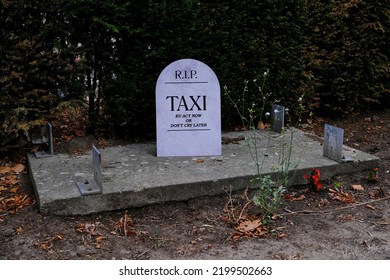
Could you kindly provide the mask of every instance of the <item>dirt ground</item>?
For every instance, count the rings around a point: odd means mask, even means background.
[[[33,192],[27,171],[13,177],[13,189],[7,187],[5,174],[0,174],[0,181],[3,185],[0,195],[0,238],[0,259],[221,259],[325,259],[329,260],[350,259],[390,259],[390,110],[353,116],[342,121],[335,121],[319,119],[312,122],[313,127],[309,129],[322,137],[324,121],[345,129],[345,144],[377,156],[381,159],[378,171],[366,172],[339,176],[323,182],[323,187],[317,194],[306,186],[290,187],[282,208],[269,226],[259,226],[259,210],[252,204],[248,204],[244,192],[194,199],[189,201],[165,203],[134,209],[84,216],[62,217],[41,215],[34,200]],[[55,151],[76,152],[85,148],[80,137],[55,146]],[[232,223],[232,213],[239,213],[244,208],[242,218],[237,223]],[[21,207],[7,208],[6,202],[26,202]],[[251,191],[246,197],[253,196]],[[18,199],[12,197],[20,195]]]

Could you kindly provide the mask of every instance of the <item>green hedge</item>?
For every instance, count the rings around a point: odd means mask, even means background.
[[[0,62],[0,143],[5,149],[18,139],[18,146],[28,139],[29,128],[51,118],[51,111],[62,99],[80,99],[87,104],[91,129],[104,124],[122,136],[138,137],[155,132],[155,86],[159,73],[172,61],[183,58],[198,59],[210,66],[218,76],[222,87],[227,86],[234,101],[242,98],[243,83],[248,80],[247,104],[259,104],[262,100],[254,80],[260,82],[264,71],[270,71],[264,93],[271,93],[268,103],[277,102],[290,108],[293,115],[298,111],[297,98],[304,96],[306,113],[341,115],[378,106],[389,106],[389,17],[389,0],[344,0],[340,1],[322,0],[203,1],[187,0],[178,1],[168,0],[145,1],[113,0],[57,0],[46,3],[17,0],[13,1],[0,1],[0,23],[1,27]],[[222,96],[222,127],[228,128],[241,123],[229,99]]]
[[[389,46],[390,0],[351,0],[343,1],[310,1],[309,28],[306,36],[308,40],[306,71],[315,83],[314,89],[320,100],[319,112],[323,114],[341,115],[369,108],[389,105],[390,90],[389,79],[390,68],[389,57]]]

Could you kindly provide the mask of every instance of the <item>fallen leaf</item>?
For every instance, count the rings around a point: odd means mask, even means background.
[[[345,221],[349,221],[356,220],[356,219],[353,215],[349,214],[341,214],[341,215],[337,217],[339,219]]]
[[[241,232],[245,232],[243,233],[249,232],[254,230],[258,227],[262,225],[262,223],[261,221],[257,219],[258,220],[249,221],[249,220],[241,222],[237,228],[236,229]]]
[[[104,236],[100,235],[98,236],[96,236],[95,239],[97,241],[102,241],[106,239]]]
[[[41,148],[40,145],[35,145],[37,146],[33,146],[30,151],[30,153],[34,154],[35,153]]]
[[[76,129],[75,128],[74,133],[77,137],[82,137],[86,135],[85,131],[81,129]]]
[[[263,236],[268,233],[268,230],[262,227],[260,227],[256,228],[256,230],[255,235],[259,237]]]
[[[1,166],[0,169],[0,174],[6,174],[10,172],[11,170],[11,168],[7,166]]]
[[[10,186],[12,186],[18,184],[20,180],[16,175],[7,175],[5,179],[3,184]]]
[[[305,199],[306,199],[305,195],[301,194],[303,195],[301,195],[298,197],[294,197],[290,200],[295,201],[301,201]]]
[[[3,191],[7,190],[8,189],[3,186],[0,186],[0,192]]]
[[[10,192],[15,193],[19,190],[20,187],[15,187],[11,189]]]
[[[279,233],[279,238],[281,239],[287,236],[285,233],[281,233],[280,235]]]
[[[390,225],[390,221],[384,220],[381,221],[377,224],[384,225]]]
[[[78,224],[74,227],[77,232],[82,233],[83,232],[85,228],[85,224],[81,223],[79,224]]]
[[[363,119],[367,122],[372,122],[372,121],[371,117],[367,117],[369,118],[365,118]]]
[[[46,250],[50,249],[53,245],[52,241],[50,240],[48,241],[36,243],[33,245],[35,246],[42,250]]]
[[[23,164],[18,164],[12,168],[12,171],[16,173],[17,174],[18,174],[24,171],[25,167]]]
[[[362,185],[351,185],[351,188],[356,191],[364,191],[364,189]]]
[[[338,191],[331,189],[329,189],[329,196],[334,200],[346,203],[353,203],[354,201],[354,197],[351,195],[342,190]]]
[[[205,161],[202,159],[198,159],[197,158],[196,163],[203,163]]]
[[[22,227],[19,227],[15,228],[15,233],[19,235],[19,233],[20,235],[23,231]]]
[[[265,124],[261,121],[259,121],[258,124],[257,128],[260,130],[264,130],[266,128]]]
[[[64,235],[62,234],[57,234],[56,237],[58,240],[64,240]]]
[[[243,235],[240,233],[235,233],[228,239],[236,240],[240,239]]]
[[[330,204],[330,202],[326,199],[321,199],[317,206],[320,208],[326,206]]]

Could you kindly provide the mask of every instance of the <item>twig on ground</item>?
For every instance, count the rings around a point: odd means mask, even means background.
[[[326,210],[306,210],[296,211],[292,211],[288,209],[284,209],[287,213],[279,214],[282,216],[292,215],[309,214],[321,214],[333,212],[337,211],[342,210],[353,208],[365,205],[372,203],[374,203],[390,199],[390,196],[386,196],[378,199],[364,202],[346,206],[332,209]]]
[[[249,205],[251,204],[252,200],[248,197],[247,192],[248,194],[248,187],[247,187],[244,193],[244,194],[246,201],[246,202],[241,211],[239,215],[238,219],[236,219],[236,223],[239,223],[244,213]]]
[[[125,211],[124,220],[124,224],[123,226],[125,239],[127,236],[127,210]]]

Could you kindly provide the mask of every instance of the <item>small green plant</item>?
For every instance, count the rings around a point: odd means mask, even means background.
[[[273,214],[279,209],[283,202],[283,195],[285,194],[286,190],[285,186],[281,185],[278,186],[271,178],[269,175],[261,177],[257,177],[251,181],[254,183],[257,183],[259,186],[258,190],[253,197],[253,203],[257,206],[261,208],[263,212],[263,223],[268,224],[271,220]]]
[[[372,183],[377,183],[379,179],[378,178],[378,173],[379,169],[377,168],[373,168],[375,169],[371,170],[366,178],[367,180],[367,182]]]
[[[339,182],[335,182],[334,185],[334,189],[338,192],[342,191],[344,187],[345,183],[342,181],[337,181]]]
[[[294,134],[291,130],[289,141],[285,141],[284,134],[286,130],[282,129],[281,143],[277,150],[273,153],[278,156],[277,166],[273,168],[279,175],[276,181],[273,181],[271,177],[262,175],[262,169],[267,155],[261,155],[259,152],[258,134],[256,130],[256,122],[261,123],[263,115],[267,117],[271,116],[269,112],[264,114],[267,102],[271,94],[265,92],[265,86],[269,71],[263,72],[262,79],[254,79],[253,82],[260,96],[256,99],[262,103],[258,104],[252,104],[246,107],[245,98],[248,92],[248,88],[249,80],[245,81],[241,99],[236,102],[233,101],[226,86],[224,88],[225,94],[233,104],[241,119],[243,127],[250,129],[246,137],[246,142],[253,161],[256,167],[256,174],[251,183],[258,186],[258,190],[252,199],[253,203],[261,209],[263,215],[262,219],[264,224],[270,223],[272,215],[276,213],[283,203],[283,195],[287,190],[289,171],[293,165],[291,164],[292,145]],[[271,146],[272,132],[270,131],[268,136],[267,151]],[[298,102],[302,103],[302,96]]]
[[[329,182],[329,189],[332,189],[336,191],[336,192],[340,192],[343,191],[346,184],[343,180],[341,176],[338,176],[334,178]]]

